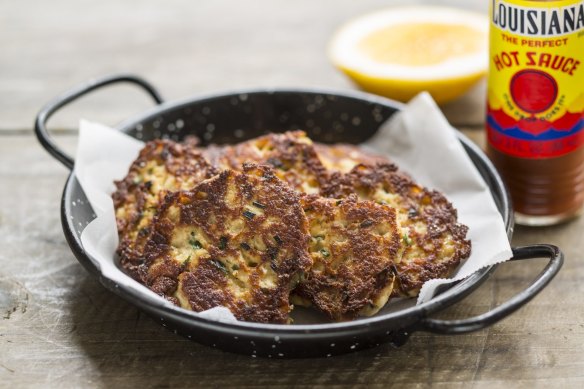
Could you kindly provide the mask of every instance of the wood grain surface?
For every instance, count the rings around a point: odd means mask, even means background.
[[[417,3],[448,4],[484,11],[487,4],[481,1],[451,0],[447,1],[329,0],[274,1],[268,0],[168,0],[92,1],[88,0],[20,1],[0,0],[0,130],[30,129],[33,117],[41,106],[62,91],[90,78],[116,72],[132,72],[143,76],[159,87],[166,98],[172,99],[236,88],[286,86],[319,86],[338,88],[353,88],[352,84],[329,64],[325,51],[327,43],[335,29],[354,16],[396,4],[409,5]],[[55,117],[54,126],[58,128],[75,128],[80,115],[113,124],[130,114],[150,107],[150,101],[131,88],[122,86],[98,93],[74,105],[76,109]],[[482,124],[484,113],[484,87],[480,85],[463,99],[444,108],[448,116],[457,125]]]
[[[481,388],[584,387],[584,281],[584,218],[560,226],[536,229],[516,227],[512,244],[551,243],[561,246],[567,256],[564,267],[557,278],[527,306],[492,327],[468,335],[442,336],[416,332],[399,350],[387,345],[366,351],[327,359],[295,360],[254,359],[210,349],[174,335],[101,286],[78,264],[66,243],[59,222],[60,197],[68,171],[44,152],[30,131],[36,110],[58,93],[90,77],[118,71],[137,72],[154,82],[169,99],[233,88],[263,86],[318,86],[352,88],[351,84],[329,65],[324,54],[327,39],[339,24],[357,14],[400,3],[396,1],[149,1],[0,1],[0,387],[116,388],[121,387],[350,387]],[[439,315],[443,318],[464,318],[490,310],[526,287],[545,265],[544,259],[502,264],[493,276],[471,296]],[[149,101],[131,88],[115,87],[85,100],[54,120],[53,128],[73,128],[81,116],[111,124],[149,106]],[[463,98],[443,108],[450,120],[480,145],[483,141],[484,85],[480,85]],[[76,135],[68,130],[56,138],[66,150],[75,150]],[[461,5],[485,11],[486,2],[448,1],[432,3]]]

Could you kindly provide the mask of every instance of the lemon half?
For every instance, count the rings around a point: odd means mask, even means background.
[[[380,11],[354,19],[342,27],[334,36],[329,47],[329,55],[333,64],[349,76],[362,88],[367,91],[402,101],[407,101],[423,90],[428,91],[438,103],[448,102],[460,96],[485,75],[488,63],[488,19],[486,15],[452,8],[421,6],[392,8]]]

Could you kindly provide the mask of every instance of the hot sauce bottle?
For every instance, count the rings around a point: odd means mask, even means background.
[[[490,43],[487,114],[487,152],[509,188],[519,224],[539,226],[555,224],[580,214],[584,200],[584,0],[531,1],[521,0],[492,0],[490,6]]]

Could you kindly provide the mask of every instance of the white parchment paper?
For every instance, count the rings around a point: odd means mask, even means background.
[[[469,236],[472,244],[472,253],[469,259],[462,264],[451,279],[431,280],[424,285],[418,299],[418,304],[430,300],[439,285],[464,278],[483,267],[502,262],[510,258],[512,254],[503,223],[487,186],[463,149],[455,133],[429,95],[424,93],[412,100],[403,111],[395,115],[383,125],[379,132],[363,146],[388,156],[422,185],[442,191],[457,208],[460,222],[469,226]],[[111,193],[115,190],[113,181],[121,179],[127,174],[129,167],[143,146],[142,142],[103,125],[82,120],[74,171],[97,217],[82,231],[81,240],[84,250],[99,266],[103,275],[121,285],[138,289],[156,304],[172,304],[124,274],[115,263],[115,250],[118,244],[118,239]],[[215,320],[232,321],[236,320],[227,308],[218,307],[198,314]]]

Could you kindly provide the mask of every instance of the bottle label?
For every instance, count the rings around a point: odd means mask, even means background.
[[[487,115],[487,126],[488,140],[492,147],[508,155],[525,158],[546,158],[564,155],[580,147],[584,141],[584,0],[538,1],[514,0],[491,0],[490,15],[491,20]]]

